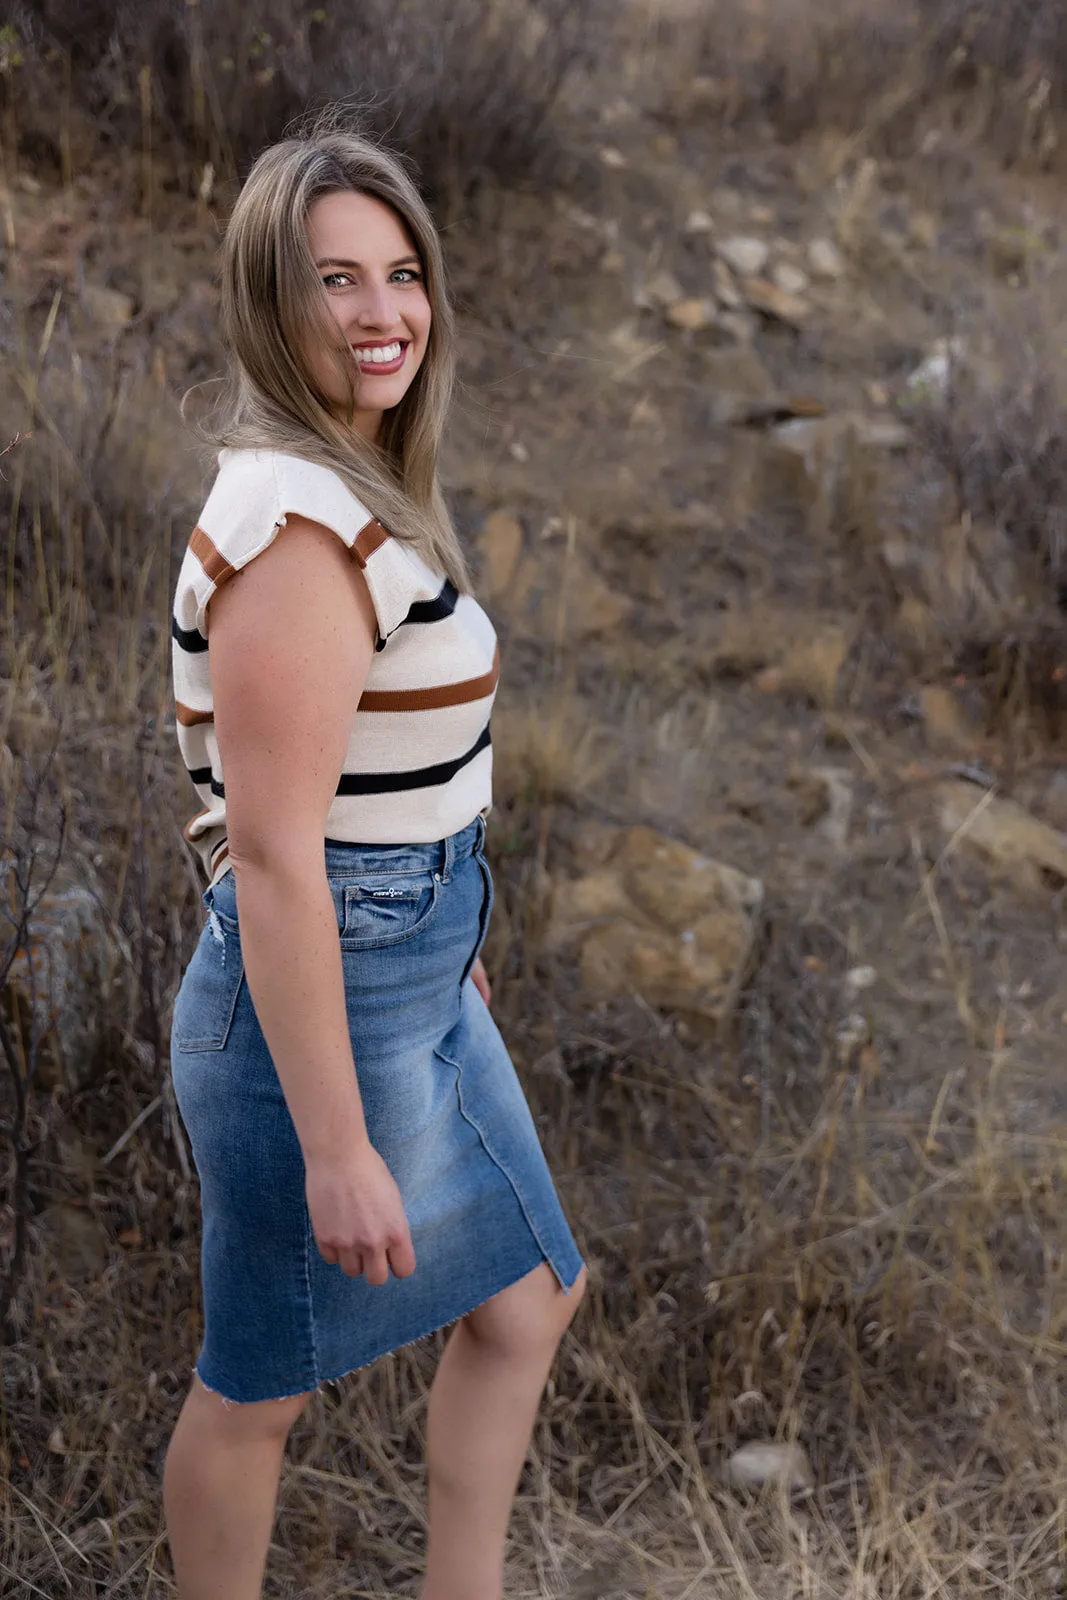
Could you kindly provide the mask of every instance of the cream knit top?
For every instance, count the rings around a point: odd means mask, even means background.
[[[228,871],[225,782],[215,735],[207,610],[215,591],[271,544],[291,513],[333,529],[363,570],[377,618],[378,640],[324,833],[329,840],[374,844],[435,842],[459,831],[490,808],[492,760],[489,721],[500,670],[495,630],[480,606],[388,533],[331,470],[279,452],[226,449],[219,454],[219,472],[185,554],[179,573],[172,626],[177,741],[202,807],[185,828],[212,885]],[[284,627],[284,615],[269,624]]]

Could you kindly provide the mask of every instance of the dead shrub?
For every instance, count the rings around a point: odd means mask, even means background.
[[[1005,323],[995,330],[996,359],[981,373],[964,358],[956,368],[945,399],[925,399],[914,417],[920,446],[945,481],[954,513],[942,534],[936,557],[927,563],[925,585],[954,669],[982,682],[999,719],[1029,709],[1037,712],[1053,736],[1059,731],[1067,706],[1063,653],[1063,615],[1067,600],[1067,418],[1061,379],[1049,352],[1057,344],[1034,316],[1025,327]]]
[[[88,117],[111,146],[150,146],[155,136],[188,162],[188,183],[200,184],[205,162],[226,175],[242,169],[256,152],[312,107],[340,99],[352,105],[366,129],[411,156],[435,200],[468,196],[489,180],[504,184],[544,182],[558,172],[565,146],[553,131],[552,115],[569,74],[586,57],[593,0],[579,6],[562,0],[461,0],[441,9],[428,0],[399,5],[388,0],[361,0],[359,7],[326,7],[276,0],[249,9],[233,3],[207,6],[164,0],[134,6],[121,0],[47,0],[43,6],[18,10],[2,81],[22,149],[61,161],[61,119],[54,115],[57,96]]]
[[[1057,0],[909,0],[891,7],[874,0],[724,0],[713,7],[681,9],[659,26],[660,41],[673,65],[688,81],[688,93],[671,93],[674,104],[687,112],[702,105],[726,123],[743,125],[761,119],[786,141],[824,130],[836,130],[881,153],[904,154],[931,131],[930,108],[935,104],[965,131],[991,137],[1005,159],[1051,163],[1060,147],[1059,125],[1067,108],[1067,15]]]

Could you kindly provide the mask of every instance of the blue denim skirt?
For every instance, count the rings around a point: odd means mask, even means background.
[[[196,1370],[206,1387],[237,1403],[305,1393],[451,1322],[547,1261],[565,1292],[575,1283],[582,1261],[556,1195],[530,1113],[503,1040],[469,975],[488,928],[493,886],[483,850],[485,823],[480,819],[441,843],[392,846],[326,843],[326,863],[342,948],[347,1012],[357,1074],[370,1139],[399,1184],[417,1259],[413,1276],[374,1287],[323,1261],[310,1228],[301,1148],[245,981],[233,873],[204,895],[208,918],[176,999],[172,1033],[172,1077],[201,1183],[204,1335]]]

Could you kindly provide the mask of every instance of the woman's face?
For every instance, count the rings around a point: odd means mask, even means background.
[[[370,441],[378,437],[383,412],[400,403],[424,359],[432,316],[422,266],[409,233],[397,215],[377,198],[346,190],[321,197],[310,208],[307,221],[308,242],[324,289],[328,310],[352,354],[355,400],[354,429]],[[308,352],[314,377],[329,401],[347,415],[352,394],[331,349],[321,345]]]

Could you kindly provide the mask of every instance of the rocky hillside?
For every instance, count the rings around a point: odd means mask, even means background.
[[[1067,803],[1060,753],[1066,703],[1062,241],[1057,13],[1019,5],[999,35],[985,5],[904,8],[872,34],[871,7],[724,6],[712,26],[699,7],[635,3],[568,55],[537,109],[546,161],[435,185],[461,310],[462,384],[446,452],[447,489],[504,646],[491,848],[499,893],[488,955],[499,1022],[514,1052],[591,1269],[591,1300],[560,1361],[515,1520],[513,1594],[597,1597],[1054,1596],[1067,1592],[1062,1501],[1067,992],[1062,970]],[[175,754],[166,650],[172,577],[209,473],[177,408],[218,370],[213,259],[240,154],[271,86],[298,84],[285,32],[227,124],[182,124],[158,62],[138,81],[134,39],[101,60],[0,29],[5,102],[0,430],[7,531],[0,664],[5,906],[0,1274],[10,1270],[0,1423],[0,1595],[170,1595],[158,1510],[158,1466],[198,1342],[197,1187],[166,1076],[168,1009],[199,918],[198,886],[179,833],[190,802]],[[422,1542],[418,1453],[433,1350],[414,1350],[320,1398],[293,1438],[270,1594],[412,1593]],[[83,98],[63,82],[63,49],[95,75]],[[522,6],[525,50],[545,43],[545,8]],[[64,111],[49,133],[29,82]]]

